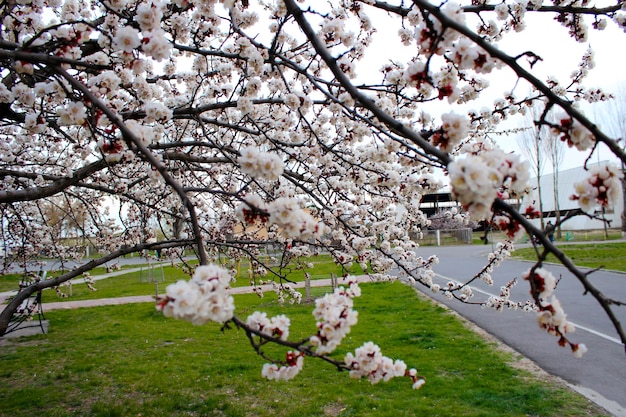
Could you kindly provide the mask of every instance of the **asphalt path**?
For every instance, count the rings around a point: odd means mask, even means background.
[[[53,259],[44,259],[38,262],[30,262],[25,266],[21,266],[17,263],[13,263],[8,267],[7,272],[16,273],[27,271],[38,271],[42,270],[46,271],[63,269],[66,270],[71,270],[82,265],[91,259],[85,259],[84,262],[67,261],[63,262]],[[149,263],[149,261],[144,257],[137,255],[129,256],[118,258],[101,265],[103,267],[118,264],[121,266],[128,265],[140,265]],[[152,259],[150,263],[161,262],[164,260],[160,261]]]
[[[512,310],[498,312],[448,300],[425,289],[424,293],[445,304],[514,349],[535,362],[548,373],[561,377],[574,388],[591,398],[596,399],[616,416],[626,416],[626,352],[605,312],[590,295],[583,296],[583,288],[577,279],[563,267],[549,264],[543,266],[561,279],[555,292],[567,315],[567,319],[576,325],[577,329],[569,339],[576,343],[584,343],[589,350],[581,359],[575,358],[568,347],[562,348],[557,343],[557,338],[548,334],[538,327],[535,314]],[[443,286],[450,280],[464,281],[471,277],[487,263],[487,256],[492,250],[491,245],[479,246],[468,245],[449,247],[423,247],[418,250],[425,257],[436,253],[441,262],[435,266],[436,282]],[[506,260],[492,273],[494,283],[492,287],[481,283],[472,286],[476,300],[499,294],[499,288],[515,277],[519,280],[511,292],[511,299],[524,301],[530,298],[528,283],[522,280],[522,273],[532,266],[530,262]],[[589,277],[607,295],[618,300],[626,300],[626,274],[598,270]],[[615,307],[614,310],[622,325],[626,327],[626,307]]]

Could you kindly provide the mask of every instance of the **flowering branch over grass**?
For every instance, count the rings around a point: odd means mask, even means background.
[[[399,360],[394,361],[382,355],[379,347],[370,342],[357,349],[354,355],[348,353],[343,362],[333,359],[329,355],[338,347],[353,325],[357,324],[357,313],[353,308],[353,298],[360,296],[361,292],[358,283],[347,281],[348,287],[338,287],[334,292],[316,300],[313,315],[317,321],[317,333],[299,342],[289,342],[289,330],[291,322],[287,316],[281,315],[268,318],[266,313],[256,311],[247,317],[245,322],[234,316],[234,297],[225,294],[233,277],[227,270],[213,264],[198,267],[190,281],[181,280],[167,287],[165,296],[158,301],[156,306],[165,316],[185,320],[199,326],[210,321],[225,324],[231,321],[238,327],[244,330],[254,350],[261,356],[272,361],[263,366],[261,375],[270,380],[291,380],[303,369],[305,356],[318,357],[336,366],[338,370],[349,369],[351,378],[367,377],[373,385],[382,380],[387,381],[394,377],[409,376],[412,380],[414,389],[420,388],[424,382],[424,377],[418,377],[415,369],[407,370],[406,364]],[[287,352],[285,361],[273,360],[264,353],[261,348],[268,341],[295,349]]]
[[[464,4],[418,0],[396,4],[367,0],[329,3],[306,1],[87,0],[23,1],[1,5],[0,53],[3,81],[0,85],[0,138],[0,230],[4,269],[18,263],[24,269],[42,256],[80,263],[77,274],[127,253],[157,250],[174,261],[192,250],[201,264],[189,281],[173,285],[159,305],[165,314],[194,322],[231,323],[245,330],[257,353],[266,341],[290,348],[284,359],[270,361],[263,372],[271,380],[295,377],[306,357],[318,357],[373,382],[405,375],[418,387],[424,380],[401,363],[384,357],[375,344],[363,346],[341,361],[329,358],[358,319],[353,303],[359,286],[348,286],[317,301],[314,311],[317,328],[304,342],[289,342],[291,322],[286,316],[237,318],[233,299],[226,293],[231,277],[210,264],[218,260],[231,268],[249,260],[253,284],[272,281],[283,299],[300,300],[284,269],[287,260],[325,252],[346,270],[353,267],[375,280],[399,279],[464,302],[495,308],[514,307],[540,311],[540,324],[580,355],[584,349],[564,338],[569,329],[557,298],[544,294],[542,261],[552,252],[604,309],[625,344],[626,335],[612,308],[623,304],[608,297],[529,220],[538,210],[520,213],[505,201],[528,194],[528,164],[515,154],[504,152],[490,136],[540,99],[546,106],[536,125],[545,126],[571,146],[589,153],[602,143],[621,161],[626,161],[623,148],[580,112],[578,103],[606,100],[611,94],[583,84],[595,64],[592,51],[585,52],[569,80],[540,79],[535,70],[542,60],[529,44],[526,52],[512,57],[496,46],[501,39],[532,26],[531,13],[553,13],[575,42],[585,41],[589,29],[600,30],[612,23],[623,30],[626,21],[621,2],[602,8],[535,1]],[[544,246],[525,282],[531,287],[531,301],[510,300],[511,277],[500,283],[500,297],[478,301],[471,284],[496,284],[490,272],[513,247],[506,242],[490,257],[486,266],[442,287],[433,282],[438,258],[418,253],[419,237],[429,222],[421,207],[423,196],[440,190],[446,182],[472,220],[493,222],[512,239],[525,232]],[[595,169],[571,193],[584,211],[606,206],[618,197],[621,173],[613,167]],[[489,108],[471,110],[489,87],[488,79],[506,68],[517,78],[516,88],[502,92]],[[26,287],[17,301],[39,289],[56,287],[75,276],[73,272]],[[379,35],[407,53],[371,50]],[[19,303],[15,300],[0,313],[0,335]],[[91,262],[77,241],[96,248],[103,256]],[[444,112],[429,109],[438,101],[447,105]],[[562,113],[554,122],[546,116],[552,109]],[[520,95],[518,85],[532,88],[532,93]],[[382,67],[370,67],[370,56]]]

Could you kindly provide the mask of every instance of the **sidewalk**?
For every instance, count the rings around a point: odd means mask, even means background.
[[[147,264],[139,267],[123,269],[91,277],[91,280],[96,281],[118,276],[132,273],[141,271],[143,269],[147,268]],[[0,292],[0,304],[5,303],[7,299],[16,295],[18,291],[14,290],[12,291]],[[87,279],[81,276],[71,279],[72,284],[81,284],[86,283]],[[161,262],[155,265],[168,265],[170,262]]]
[[[64,309],[69,309],[115,305],[137,303],[155,302],[155,295],[146,295],[144,296],[131,296],[112,298],[72,301],[63,301],[43,304],[44,313],[48,311]],[[228,293],[234,295],[252,293],[254,287],[249,286],[237,287],[229,289]],[[332,284],[331,279],[310,280],[311,287],[330,287]],[[350,276],[351,280],[361,283],[369,280],[369,276]],[[305,288],[305,282],[298,282],[291,284],[294,288],[299,289]],[[264,285],[260,287],[264,293],[273,291],[272,285]],[[337,281],[339,285],[345,284],[342,278],[338,278]]]
[[[50,311],[83,308],[139,303],[155,303],[155,295],[140,295],[138,296],[132,296],[71,301],[62,301],[42,304],[44,314]],[[32,325],[32,322],[27,324],[27,327],[20,328],[0,338],[9,338],[42,334],[42,328],[37,325]],[[98,280],[138,271],[141,268],[135,268],[101,275],[93,278]],[[234,295],[252,293],[254,287],[250,286],[238,287],[229,289],[228,293]],[[329,287],[333,285],[331,279],[320,279],[310,281],[311,287]],[[369,280],[369,276],[351,276],[351,280],[361,283]],[[264,293],[273,291],[273,285],[264,285],[260,287]],[[298,282],[291,284],[294,288],[299,289],[305,288],[305,282]],[[48,320],[42,321],[46,333],[49,326]],[[341,277],[337,279],[338,285],[346,284]],[[0,293],[0,298],[4,295],[9,293]]]

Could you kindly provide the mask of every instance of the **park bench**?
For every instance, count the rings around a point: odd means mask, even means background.
[[[42,333],[47,333],[44,324],[45,319],[42,306],[42,291],[40,290],[35,292],[23,301],[12,316],[5,334],[8,334],[15,331],[27,328],[37,327],[41,328]],[[31,285],[33,281],[26,276],[20,282],[18,292]],[[47,271],[40,270],[35,279],[35,283],[45,279]]]

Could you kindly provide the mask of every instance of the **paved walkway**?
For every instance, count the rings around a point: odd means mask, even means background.
[[[140,296],[131,296],[111,298],[104,298],[85,300],[71,301],[71,300],[47,303],[42,304],[44,312],[53,310],[115,305],[135,303],[155,302],[155,295],[150,295]],[[140,271],[142,268],[131,268],[91,277],[95,281]],[[253,286],[243,286],[229,289],[229,294],[244,294],[253,292]],[[332,286],[331,279],[317,279],[311,281],[311,287],[321,287]],[[15,295],[18,291],[0,292],[0,304],[4,303],[6,299]],[[366,276],[351,276],[351,280],[359,282],[370,281],[370,278]],[[301,289],[305,287],[305,282],[298,282],[291,284],[294,288]],[[263,292],[270,292],[273,290],[271,285],[264,285],[260,287]],[[72,281],[75,283],[84,283],[84,279],[80,278]],[[346,284],[342,278],[337,278],[339,285]]]
[[[43,304],[44,315],[47,311],[106,306],[139,303],[155,303],[155,295],[140,295],[138,296],[132,296],[72,301],[62,301]],[[1,337],[0,338],[11,338],[25,336],[29,336],[42,333],[42,328],[29,322],[26,327],[20,328]],[[138,271],[141,268],[134,268],[101,275],[93,278],[95,281]],[[249,286],[231,288],[228,292],[230,295],[252,293],[254,287]],[[331,287],[332,283],[331,279],[317,279],[311,281],[311,287]],[[363,282],[371,280],[368,276],[351,276],[351,281]],[[305,282],[298,282],[291,284],[294,288],[299,289],[305,288]],[[264,285],[260,287],[264,293],[273,291],[272,285]],[[0,300],[3,300],[2,296],[11,296],[17,292],[12,292],[0,293]],[[346,283],[343,278],[337,278],[338,285],[345,285]],[[50,323],[45,319],[43,326],[46,332]]]
[[[137,303],[155,302],[155,295],[148,296],[132,296],[112,298],[72,301],[65,301],[49,303],[44,303],[43,308],[44,312],[53,310],[115,305]],[[241,294],[252,293],[254,287],[249,286],[231,288],[228,292],[230,294]],[[317,279],[311,281],[311,287],[328,287],[332,286],[331,279]],[[351,281],[363,282],[371,280],[368,276],[351,276]],[[299,289],[305,288],[305,282],[298,282],[291,284],[294,288]],[[274,290],[271,285],[260,286],[263,292],[270,292]],[[338,285],[345,285],[345,281],[341,278],[337,278]]]
[[[148,267],[145,264],[144,266],[132,268],[128,268],[99,275],[93,276],[89,280],[97,281],[117,276],[138,272]],[[0,304],[3,304],[8,298],[12,297],[17,294],[18,290],[12,290],[14,291],[0,292]],[[81,284],[86,283],[87,279],[81,276],[71,280],[72,284]],[[155,264],[158,266],[161,265],[166,265],[171,264],[168,262]]]

